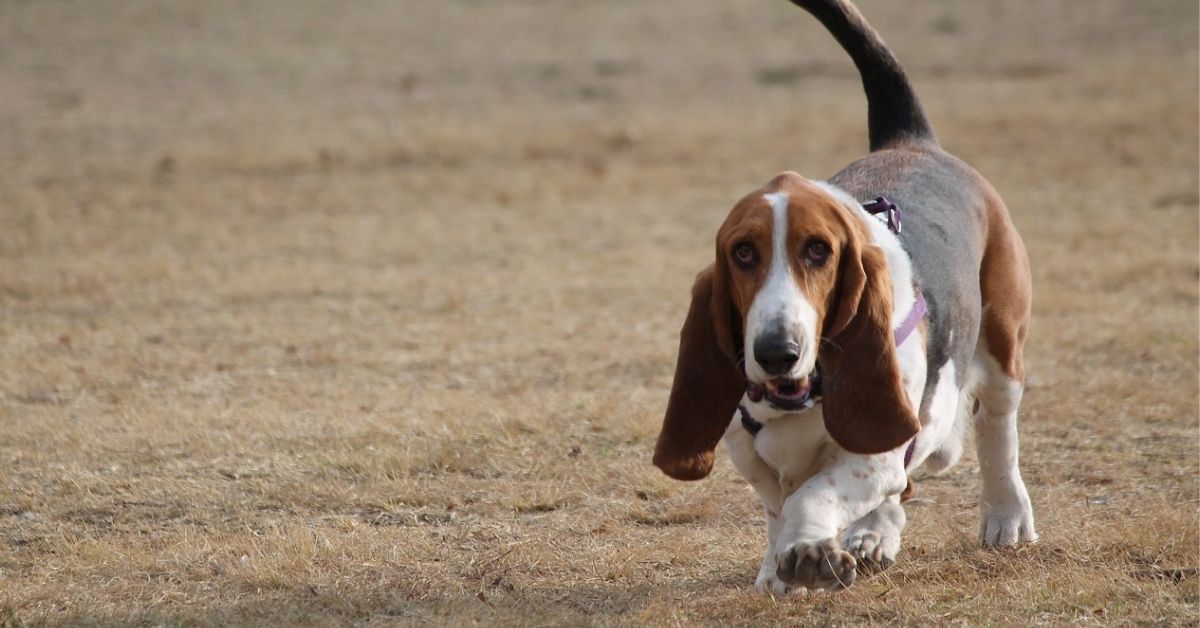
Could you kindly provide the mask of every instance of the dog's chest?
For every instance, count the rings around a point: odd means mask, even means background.
[[[754,447],[757,454],[779,477],[780,482],[801,484],[819,470],[836,447],[825,429],[823,416],[819,405],[801,414],[787,415],[766,422],[754,439]]]

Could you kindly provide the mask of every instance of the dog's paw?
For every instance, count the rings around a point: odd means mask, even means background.
[[[843,543],[843,549],[854,557],[858,564],[858,569],[866,573],[872,573],[884,570],[894,564],[899,550],[899,535],[882,533],[875,530],[860,529],[852,532],[847,535]]]
[[[813,542],[799,542],[792,544],[778,554],[776,558],[777,566],[776,576],[793,587],[800,586],[810,589],[836,590],[848,587],[855,581],[857,564],[854,556],[838,547],[835,539],[829,538],[821,541]]]
[[[1024,485],[1018,480],[1000,488],[985,492],[981,500],[981,514],[980,539],[983,546],[994,547],[1011,546],[1021,542],[1035,542],[1038,538],[1034,525],[1031,503]]]

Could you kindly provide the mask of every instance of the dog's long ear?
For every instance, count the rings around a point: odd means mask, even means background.
[[[901,379],[891,323],[892,311],[892,289],[884,253],[856,234],[851,237],[842,258],[835,305],[825,327],[820,360],[822,369],[823,407],[825,425],[832,438],[847,451],[863,454],[881,453],[902,446],[920,430],[920,423],[911,405]]]
[[[692,290],[692,303],[680,334],[680,345],[673,386],[652,462],[669,476],[681,480],[698,480],[708,475],[713,465],[714,451],[727,428],[745,388],[744,376],[738,366],[735,321],[740,322],[733,309],[729,294],[727,274],[718,264],[707,268],[698,275]]]

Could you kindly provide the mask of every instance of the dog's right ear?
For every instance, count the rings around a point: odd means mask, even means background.
[[[727,272],[717,264],[707,268],[698,275],[692,290],[692,302],[680,335],[680,346],[672,390],[653,458],[654,464],[670,477],[681,480],[698,480],[708,475],[713,465],[715,448],[724,434],[745,390],[745,380],[738,359],[740,317],[735,313],[729,293]]]
[[[891,321],[893,312],[892,289],[884,252],[876,246],[863,244],[859,237],[852,237],[844,256],[837,312],[830,320],[822,335],[830,342],[824,342],[820,359],[824,388],[823,415],[826,428],[833,440],[848,451],[861,454],[875,454],[901,447],[917,434],[921,426],[907,393],[901,376]]]

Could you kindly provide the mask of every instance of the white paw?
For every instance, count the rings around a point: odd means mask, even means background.
[[[992,490],[985,490],[981,500],[981,514],[980,537],[982,544],[990,547],[1011,546],[1021,542],[1035,542],[1038,538],[1034,526],[1032,507],[1024,484],[1018,478]]]
[[[860,569],[867,571],[880,571],[893,565],[900,548],[900,542],[899,535],[868,529],[861,529],[848,533],[843,543],[843,549],[851,554],[859,564]]]
[[[836,590],[848,587],[855,581],[857,563],[852,555],[838,547],[835,539],[829,538],[819,541],[793,543],[777,554],[776,561],[778,566],[776,573],[779,579],[794,586],[802,586],[808,589]]]

